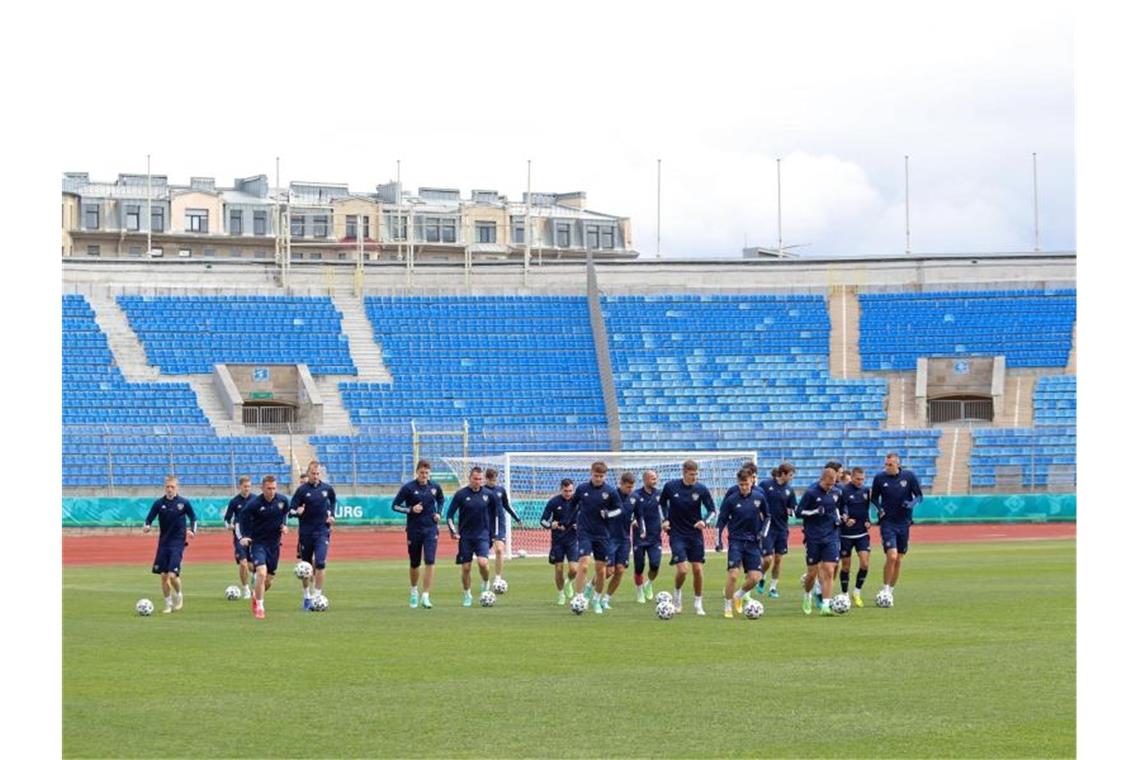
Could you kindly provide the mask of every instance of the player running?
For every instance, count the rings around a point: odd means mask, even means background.
[[[850,576],[851,556],[854,550],[860,562],[852,597],[853,604],[857,607],[864,607],[861,592],[869,567],[870,545],[870,489],[865,486],[865,474],[863,468],[855,467],[850,471],[851,481],[841,488],[843,495],[843,509],[846,516],[840,528],[840,554],[841,566],[839,575],[842,592],[847,594]]]
[[[251,570],[248,547],[241,545],[236,532],[236,518],[244,504],[254,497],[251,492],[251,477],[242,475],[238,480],[239,492],[230,501],[224,514],[223,521],[227,529],[234,533],[233,540],[234,559],[238,567],[239,577],[243,590],[243,598],[247,599],[251,598],[250,578]]]
[[[664,528],[668,533],[671,552],[671,564],[677,566],[674,582],[674,607],[679,614],[682,609],[682,588],[691,568],[693,575],[694,609],[697,616],[705,615],[702,602],[703,580],[703,567],[705,554],[703,530],[717,511],[709,489],[698,481],[698,464],[692,460],[686,460],[682,465],[682,478],[668,482],[662,492],[660,503],[666,517]],[[701,516],[701,506],[705,506],[706,514]]]
[[[873,478],[869,502],[878,509],[881,539],[886,556],[883,574],[884,589],[891,595],[900,575],[902,560],[908,550],[910,525],[913,521],[913,508],[922,501],[923,495],[918,478],[912,471],[901,469],[901,461],[897,453],[891,452],[886,457],[884,469]]]
[[[494,520],[492,524],[492,545],[495,557],[494,564],[494,578],[496,582],[502,580],[507,524],[505,516],[509,515],[515,522],[516,527],[522,527],[523,523],[520,517],[513,509],[510,504],[509,497],[505,488],[497,484],[498,474],[496,468],[487,468],[485,473],[486,487],[496,495],[499,505],[493,516]]]
[[[169,475],[164,482],[164,496],[154,502],[145,520],[143,529],[144,533],[149,532],[156,517],[159,521],[159,537],[152,573],[160,575],[162,591],[165,603],[163,614],[183,609],[182,583],[180,577],[183,550],[195,536],[197,525],[196,516],[190,502],[178,495],[178,478]]]
[[[575,589],[576,594],[582,594],[585,586],[590,558],[594,559],[593,598],[593,611],[601,615],[604,611],[601,600],[606,574],[606,566],[611,549],[607,521],[620,515],[622,497],[614,487],[606,482],[607,465],[601,461],[595,461],[591,466],[590,480],[580,484],[572,496],[571,507],[577,510],[577,531],[579,556]]]
[[[749,475],[750,483],[754,488],[756,484],[758,468],[754,462],[748,461],[741,466],[741,469],[746,471]],[[723,551],[722,533],[719,529],[716,534],[715,549],[718,552]],[[734,484],[725,492],[724,496],[728,496],[739,492],[739,484]]]
[[[469,483],[453,495],[446,516],[447,524],[451,537],[459,541],[456,563],[461,565],[461,580],[463,589],[462,606],[472,607],[471,578],[471,562],[476,559],[482,580],[481,591],[488,591],[489,581],[488,555],[490,550],[491,528],[491,510],[495,508],[496,495],[484,487],[484,473],[481,467],[473,467],[469,473]],[[458,527],[453,520],[457,512],[459,516]]]
[[[631,530],[636,528],[636,524],[631,497],[635,483],[635,476],[630,472],[625,472],[620,476],[618,489],[620,513],[608,521],[610,541],[610,551],[607,563],[607,575],[609,582],[602,600],[602,607],[607,610],[611,608],[611,598],[615,594],[628,567],[631,547]]]
[[[556,603],[563,607],[573,594],[573,582],[577,575],[578,547],[576,516],[577,510],[571,505],[575,489],[573,481],[565,477],[560,484],[560,493],[548,501],[540,519],[541,526],[550,530],[550,549],[548,561],[554,568],[554,579],[558,594]],[[565,579],[564,566],[569,575],[569,583]]]
[[[796,495],[790,484],[796,473],[795,467],[785,461],[771,471],[771,477],[760,482],[758,486],[765,496],[768,506],[769,526],[762,542],[763,559],[761,580],[757,585],[758,593],[763,593],[764,577],[770,569],[772,581],[768,591],[768,597],[775,599],[779,598],[778,583],[780,578],[782,558],[788,551],[788,538],[789,534],[788,519],[793,514],[796,504]]]
[[[656,487],[658,475],[654,470],[646,470],[642,476],[643,486],[631,494],[630,499],[634,507],[634,518],[639,528],[635,533],[636,537],[633,550],[637,603],[643,603],[653,599],[653,582],[657,577],[661,563],[662,551],[661,539],[663,516],[659,502],[660,492]],[[644,575],[648,559],[648,576]]]
[[[761,540],[767,520],[765,498],[759,490],[752,487],[753,471],[742,468],[737,474],[737,486],[734,492],[726,494],[723,499],[717,521],[717,531],[718,539],[724,529],[728,529],[728,576],[724,591],[724,617],[732,619],[735,613],[742,613],[743,597],[760,581],[762,561]],[[744,585],[737,591],[736,584],[742,567],[747,576]]]
[[[795,510],[795,516],[802,518],[806,552],[807,571],[803,583],[803,613],[811,615],[813,598],[812,589],[818,576],[820,580],[823,597],[820,614],[826,616],[833,615],[830,605],[833,573],[839,558],[839,526],[841,522],[842,492],[835,486],[836,478],[835,470],[825,467],[818,482],[806,489]]]
[[[431,463],[422,458],[416,465],[416,478],[403,485],[392,503],[393,510],[406,515],[406,533],[410,567],[409,572],[410,584],[409,607],[414,608],[421,606],[426,609],[431,609],[430,592],[434,576],[434,569],[438,538],[438,526],[443,508],[444,499],[441,487],[431,479]],[[419,591],[420,569],[421,564],[427,565],[423,574],[422,597]]]
[[[299,486],[292,497],[290,515],[299,518],[297,559],[310,563],[314,569],[312,578],[301,578],[303,596],[302,609],[311,610],[313,598],[323,595],[326,563],[331,536],[331,527],[335,522],[336,493],[331,485],[320,480],[320,463],[314,459],[307,466],[307,480]]]
[[[251,605],[254,618],[265,619],[264,596],[273,583],[279,560],[281,537],[288,532],[286,521],[289,514],[289,506],[284,496],[278,495],[276,477],[267,474],[262,480],[262,489],[260,494],[249,499],[239,513],[235,522],[235,534],[240,544],[248,549],[255,574],[255,584]]]

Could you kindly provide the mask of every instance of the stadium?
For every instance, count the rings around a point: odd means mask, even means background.
[[[630,218],[587,208],[585,193],[527,193],[514,202],[496,191],[385,186],[358,194],[337,183],[296,183],[285,190],[258,174],[225,188],[206,177],[181,185],[139,174],[99,183],[75,171],[63,178],[63,298],[64,754],[70,756],[642,756],[653,754],[751,755],[861,754],[849,745],[805,747],[802,725],[768,719],[803,712],[830,671],[842,668],[833,706],[820,705],[814,731],[843,737],[856,720],[874,755],[1053,756],[1075,752],[1076,257],[1073,251],[801,258],[763,250],[717,260],[660,259],[633,248]],[[706,618],[684,613],[662,622],[635,597],[631,571],[604,614],[575,616],[559,603],[547,558],[552,536],[539,519],[563,478],[588,482],[592,461],[605,460],[611,486],[624,470],[674,481],[691,459],[719,508],[743,463],[754,462],[762,478],[783,462],[797,468],[790,487],[802,494],[832,460],[875,476],[890,452],[921,482],[909,555],[890,609],[869,605],[828,621],[799,609],[804,548],[793,518],[780,598],[765,595],[759,620],[719,617],[725,556],[710,525],[704,531]],[[459,572],[442,522],[432,610],[409,608],[406,518],[392,502],[422,459],[449,501],[475,466],[497,469],[519,520],[506,523],[504,576],[511,584],[490,608],[461,607]],[[225,513],[242,477],[273,476],[286,499],[302,484],[311,461],[336,492],[324,615],[307,612],[293,574],[294,530],[283,538],[280,570],[260,620],[222,593],[239,579]],[[193,507],[200,533],[184,550],[185,603],[175,614],[135,615],[137,599],[161,600],[152,568],[156,538],[140,531],[169,475]],[[253,699],[314,705],[247,746],[238,728]],[[181,724],[138,731],[153,700],[173,699],[191,708]],[[881,708],[855,696],[889,670],[896,721],[872,720]],[[622,740],[601,747],[576,741],[578,713],[596,708],[604,731]],[[883,584],[879,530],[871,527],[869,597]],[[669,694],[690,699],[684,720],[669,720]],[[442,713],[448,717],[403,732],[408,717]],[[494,744],[463,744],[455,733],[493,733]],[[763,740],[738,733],[752,716],[764,726]],[[672,569],[665,559],[656,588],[672,590]]]

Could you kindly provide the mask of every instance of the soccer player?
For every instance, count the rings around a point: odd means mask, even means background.
[[[757,487],[764,493],[768,506],[769,524],[762,543],[763,560],[761,581],[757,584],[758,592],[763,593],[764,576],[770,569],[772,581],[768,591],[769,598],[779,598],[778,583],[780,578],[782,558],[788,552],[788,519],[793,513],[796,503],[796,494],[789,484],[796,474],[796,468],[785,461],[771,471],[771,477],[760,482]]]
[[[754,462],[748,461],[743,464],[741,469],[747,471],[750,477],[750,484],[755,487],[758,469]],[[719,529],[716,536],[715,549],[718,552],[723,551],[722,533]],[[739,485],[733,484],[725,493],[726,497],[739,491]]]
[[[819,577],[823,596],[820,614],[826,616],[834,614],[829,607],[834,571],[839,559],[839,526],[841,522],[842,492],[836,486],[836,471],[825,466],[818,482],[806,489],[795,510],[795,516],[802,519],[806,552],[807,571],[803,583],[803,614],[811,614],[814,582]]]
[[[502,579],[507,524],[505,519],[508,514],[515,522],[517,528],[523,525],[521,519],[511,506],[506,489],[498,484],[498,471],[494,468],[487,468],[485,473],[486,487],[496,495],[498,502],[498,506],[493,517],[492,530],[495,570],[494,580],[498,581]]]
[[[496,495],[485,487],[483,468],[475,466],[469,471],[469,484],[456,492],[453,496],[446,515],[447,524],[451,537],[459,541],[456,563],[461,565],[461,580],[463,589],[462,606],[472,607],[471,580],[471,565],[474,558],[477,562],[482,581],[481,591],[487,591],[489,584],[488,555],[490,551],[491,527],[491,510],[495,507]],[[453,520],[458,511],[458,526]]]
[[[892,452],[887,455],[883,471],[874,476],[870,494],[870,502],[878,510],[881,539],[886,556],[883,574],[884,590],[892,594],[899,577],[902,561],[908,550],[910,525],[913,520],[913,507],[922,501],[923,496],[918,478],[912,471],[901,468],[901,461],[898,453]]]
[[[723,498],[717,521],[718,538],[724,529],[728,528],[728,576],[724,591],[724,616],[730,619],[742,611],[743,597],[760,581],[762,560],[761,541],[767,519],[767,503],[762,493],[753,487],[752,480],[755,472],[742,468],[737,472],[737,489]],[[738,591],[736,585],[742,567],[747,576],[745,583]]]
[[[431,463],[422,458],[416,465],[416,478],[403,485],[392,503],[392,510],[407,515],[406,532],[410,567],[409,571],[410,585],[409,607],[414,608],[421,606],[426,609],[431,609],[430,592],[434,576],[434,569],[438,538],[438,524],[441,518],[444,500],[442,488],[431,479]],[[419,591],[420,569],[421,564],[426,565],[423,575],[422,596]]]
[[[842,488],[845,518],[840,529],[840,556],[841,560],[840,579],[842,593],[847,593],[849,584],[852,551],[856,552],[859,560],[859,568],[852,596],[855,607],[863,607],[861,592],[869,567],[870,545],[870,489],[865,486],[865,474],[862,467],[854,467],[851,471],[851,481]]]
[[[620,515],[622,497],[614,487],[606,482],[607,465],[601,461],[595,461],[591,466],[590,480],[580,484],[572,496],[571,507],[577,510],[577,531],[579,556],[575,589],[576,594],[581,594],[585,586],[590,558],[593,557],[595,573],[593,580],[593,609],[596,614],[602,614],[604,610],[601,603],[602,592],[606,577],[606,567],[610,551],[610,543],[607,523],[609,519]]]
[[[607,561],[607,573],[609,583],[602,598],[602,608],[611,609],[611,598],[615,594],[628,567],[631,547],[631,530],[637,527],[631,497],[636,480],[632,472],[623,472],[619,479],[618,491],[620,513],[608,520],[610,543],[610,555]]]
[[[239,513],[236,521],[235,534],[242,546],[248,549],[255,574],[255,583],[251,606],[254,618],[265,619],[264,594],[272,586],[279,560],[281,537],[288,532],[286,521],[290,511],[286,497],[277,494],[277,482],[274,475],[265,475],[262,480],[262,493],[248,500]]]
[[[558,590],[557,605],[564,606],[573,593],[573,582],[577,576],[578,546],[576,516],[577,511],[571,504],[575,489],[573,481],[565,477],[560,484],[560,493],[549,500],[545,506],[540,521],[542,527],[551,530],[550,540],[551,544],[548,561],[554,568],[554,581]],[[569,576],[569,582],[565,581],[564,566]]]
[[[642,476],[643,486],[631,494],[630,499],[634,507],[634,518],[639,528],[633,550],[637,601],[643,603],[652,599],[654,594],[652,583],[658,575],[662,556],[662,548],[661,539],[663,516],[659,502],[660,492],[656,487],[658,475],[654,470],[646,470]],[[648,575],[645,574],[648,559]]]
[[[691,568],[693,575],[694,609],[696,615],[704,616],[702,596],[703,587],[704,541],[703,531],[716,512],[715,505],[708,488],[698,481],[698,464],[692,460],[686,460],[682,465],[682,478],[670,481],[663,488],[660,503],[666,517],[664,527],[668,534],[671,552],[671,564],[677,566],[674,582],[674,606],[679,614],[682,609],[682,588]],[[702,518],[701,511],[703,505],[707,513]]]
[[[239,579],[243,588],[243,598],[251,598],[250,578],[251,566],[249,562],[249,552],[247,547],[241,545],[236,532],[236,519],[242,507],[252,498],[250,477],[242,475],[238,480],[239,492],[229,502],[223,519],[225,526],[234,533],[233,538],[234,559],[238,566]]]
[[[164,496],[154,502],[145,520],[143,531],[149,533],[156,516],[159,521],[159,538],[152,573],[160,575],[165,606],[162,613],[167,614],[183,608],[183,598],[180,574],[183,550],[195,536],[197,525],[196,516],[190,502],[178,495],[178,478],[169,475],[164,481]]]
[[[331,535],[331,527],[335,522],[336,493],[331,485],[320,480],[320,463],[314,459],[307,466],[307,478],[296,490],[292,498],[290,515],[299,519],[297,559],[309,562],[314,569],[312,578],[301,578],[303,596],[302,609],[307,610],[311,609],[313,598],[323,595],[326,564]]]

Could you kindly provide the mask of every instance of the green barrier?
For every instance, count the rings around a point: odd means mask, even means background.
[[[1051,521],[1070,522],[1076,520],[1076,494],[1014,494],[1007,495],[927,496],[915,511],[915,522],[927,524],[981,522],[1042,522]],[[63,498],[63,527],[108,527],[141,525],[153,503],[153,499],[100,497],[82,498]],[[392,496],[340,496],[335,515],[340,525],[404,525],[405,517],[391,510]],[[220,526],[229,498],[199,497],[190,499],[202,527]],[[546,499],[520,499],[511,503],[528,526],[537,526]]]

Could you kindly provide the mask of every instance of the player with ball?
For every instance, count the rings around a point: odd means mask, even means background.
[[[255,580],[252,601],[252,611],[255,618],[265,619],[264,596],[272,584],[279,561],[281,537],[288,532],[286,522],[289,511],[289,504],[285,498],[277,494],[277,480],[272,474],[262,478],[262,490],[260,495],[248,501],[239,513],[236,522],[235,534],[242,546],[248,548],[255,574]]]
[[[728,530],[728,576],[724,591],[724,617],[732,619],[735,613],[743,613],[743,598],[760,581],[762,557],[761,538],[768,520],[766,501],[763,493],[752,485],[752,473],[746,469],[740,469],[736,476],[737,488],[726,494],[722,501],[716,525],[718,541],[726,526]],[[740,589],[735,588],[742,566],[748,578]]]

